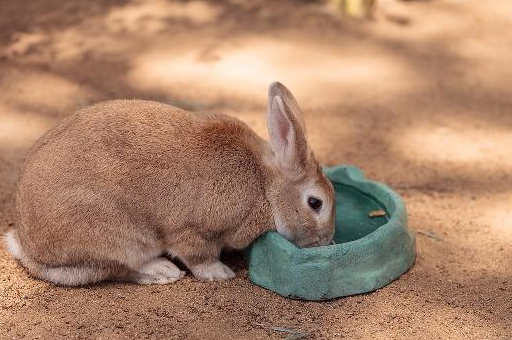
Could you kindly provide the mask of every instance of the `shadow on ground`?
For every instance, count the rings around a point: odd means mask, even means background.
[[[240,276],[231,282],[203,284],[188,277],[175,285],[162,287],[106,284],[74,289],[56,287],[31,279],[2,251],[0,258],[0,324],[9,337],[112,338],[280,338],[273,325],[310,332],[314,338],[408,339],[412,338],[475,339],[503,337],[511,332],[510,263],[512,181],[512,163],[509,156],[512,122],[511,70],[512,38],[509,19],[512,5],[503,0],[488,6],[478,1],[381,2],[373,21],[364,23],[347,21],[318,2],[220,1],[30,1],[22,6],[10,1],[0,1],[0,202],[1,232],[12,223],[11,201],[16,178],[24,154],[34,140],[61,118],[86,105],[106,99],[131,98],[157,100],[188,109],[224,111],[245,121],[265,137],[266,84],[278,78],[293,90],[305,112],[311,144],[323,164],[353,163],[366,170],[368,177],[391,183],[408,203],[411,229],[436,233],[442,242],[418,234],[418,262],[404,277],[379,292],[321,303],[287,300],[249,284],[242,254],[229,254],[227,260]]]

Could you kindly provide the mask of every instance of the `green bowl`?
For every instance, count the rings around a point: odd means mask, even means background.
[[[309,300],[323,300],[373,291],[388,284],[403,274],[413,265],[415,258],[415,238],[413,233],[407,229],[407,216],[404,204],[398,195],[385,185],[365,179],[361,170],[354,166],[344,165],[323,169],[334,186],[336,197],[336,229],[334,237],[335,245],[300,249],[274,231],[267,233],[256,240],[247,251],[249,266],[249,277],[252,282],[286,297]],[[383,209],[387,215],[379,217],[370,217],[369,212]]]

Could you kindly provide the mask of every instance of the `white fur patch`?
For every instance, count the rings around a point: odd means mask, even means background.
[[[21,259],[22,255],[22,251],[21,246],[17,240],[15,236],[15,230],[9,230],[4,236],[4,240],[6,244],[8,250],[15,259]]]
[[[272,214],[274,219],[274,223],[277,231],[280,235],[292,242],[293,238],[293,236],[290,230],[286,227],[284,222],[280,215],[278,210],[277,207],[272,207]]]
[[[311,214],[317,220],[320,225],[323,225],[329,221],[331,217],[331,213],[332,203],[327,198],[323,190],[316,184],[313,184],[303,190],[302,194],[302,198],[304,206],[308,206],[307,200],[309,196],[312,196],[320,199],[323,203],[322,207],[318,214]]]
[[[175,264],[168,260],[164,258],[157,258],[150,261],[138,270],[139,276],[134,280],[140,284],[164,284],[173,283],[185,276],[185,272],[180,270]]]
[[[99,276],[97,271],[91,268],[77,267],[54,267],[46,269],[44,276],[47,280],[60,285],[66,285],[73,286],[85,284],[98,281]]]
[[[212,263],[204,263],[196,265],[190,268],[194,276],[198,279],[205,281],[217,281],[229,279],[235,277],[236,275],[232,270],[221,262],[217,261]]]

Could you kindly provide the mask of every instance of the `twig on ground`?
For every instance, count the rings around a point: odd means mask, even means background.
[[[254,322],[252,323],[263,328],[268,328],[274,331],[282,333],[286,333],[290,335],[285,339],[290,340],[297,340],[305,338],[309,336],[311,334],[308,332],[302,332],[283,327],[277,326],[267,326],[263,324]]]
[[[416,230],[416,234],[417,232],[418,234],[432,238],[438,241],[443,241],[443,238],[429,231],[426,231]]]

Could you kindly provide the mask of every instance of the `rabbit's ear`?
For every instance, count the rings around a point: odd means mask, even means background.
[[[268,120],[268,127],[270,138],[270,143],[276,158],[277,165],[287,171],[301,171],[309,161],[309,149],[305,134],[300,121],[292,112],[292,110],[287,104],[285,100],[279,95],[275,95],[272,90],[273,84],[269,90],[269,97]]]
[[[307,138],[307,133],[302,111],[299,106],[298,103],[289,89],[281,83],[276,81],[269,85],[268,94],[268,106],[270,110],[272,103],[273,97],[280,96],[288,109],[289,109],[291,114],[293,114],[296,118],[301,127],[304,134]]]

